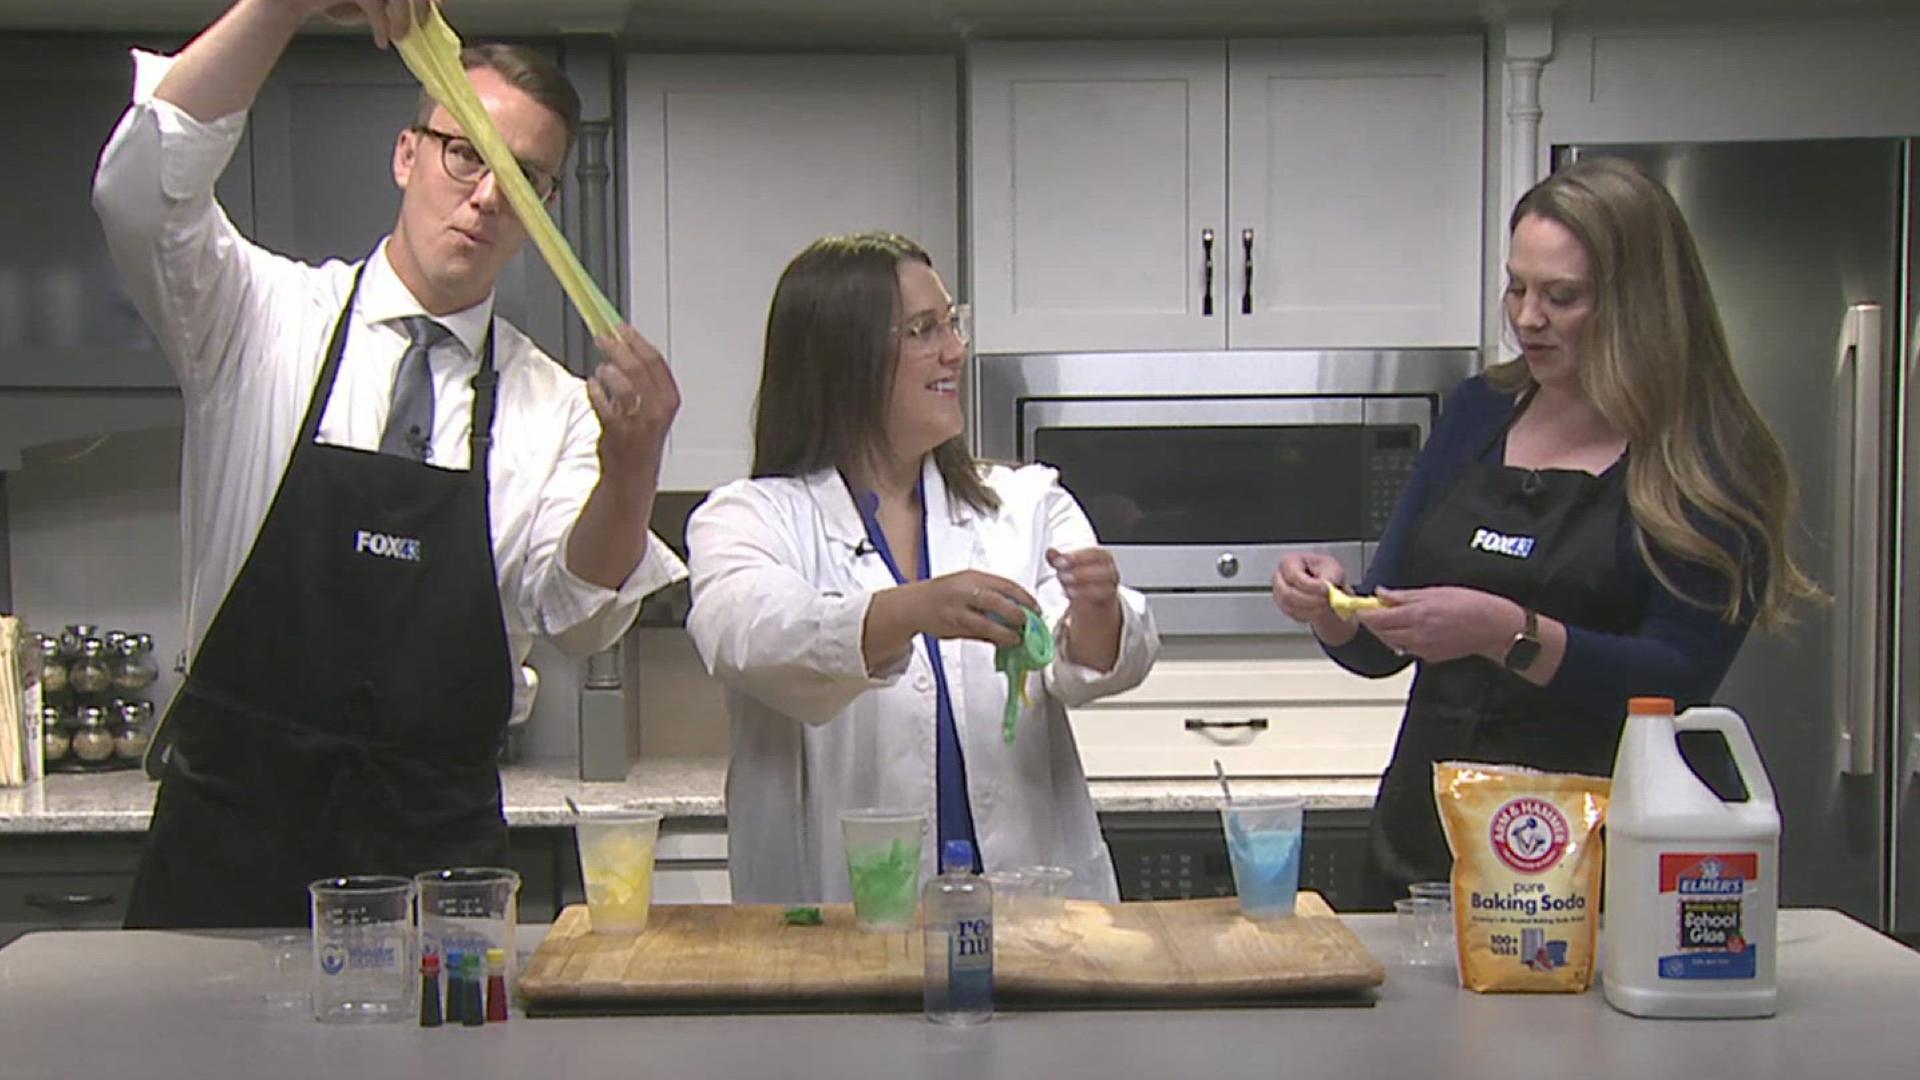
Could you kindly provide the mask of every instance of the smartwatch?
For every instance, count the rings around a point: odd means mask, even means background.
[[[1536,612],[1529,608],[1523,608],[1524,618],[1524,628],[1514,636],[1502,660],[1502,665],[1506,670],[1517,673],[1528,669],[1539,656],[1541,645],[1538,632],[1538,617]]]

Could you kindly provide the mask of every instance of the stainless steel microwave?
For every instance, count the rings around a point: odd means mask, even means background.
[[[1051,464],[1085,508],[1103,545],[1115,554],[1124,582],[1147,593],[1163,633],[1200,635],[1302,633],[1270,600],[1270,579],[1283,553],[1307,549],[1333,554],[1357,581],[1409,477],[1447,391],[1478,368],[1477,350],[1454,349],[989,355],[978,357],[975,384],[976,450],[984,459]]]

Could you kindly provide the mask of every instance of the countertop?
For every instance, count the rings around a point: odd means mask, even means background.
[[[502,769],[503,800],[508,824],[516,828],[571,825],[568,796],[584,807],[624,805],[657,809],[670,818],[724,818],[725,757],[642,758],[621,782],[580,781],[573,761],[558,761],[507,766]],[[157,785],[137,770],[92,774],[56,774],[26,788],[0,788],[0,834],[138,832],[147,828]],[[1096,808],[1103,813],[1159,813],[1215,810],[1220,794],[1215,781],[1191,779],[1094,780],[1090,784]],[[1376,777],[1313,777],[1286,779],[1235,779],[1234,790],[1241,795],[1302,794],[1310,809],[1370,809],[1378,784]]]
[[[1598,988],[1581,995],[1478,995],[1458,989],[1451,972],[1398,964],[1392,915],[1344,917],[1389,971],[1373,1007],[1010,1013],[970,1030],[937,1027],[913,1013],[564,1019],[530,1020],[516,1010],[508,1024],[424,1030],[412,1025],[334,1026],[267,1009],[259,997],[267,957],[257,934],[103,931],[30,933],[0,951],[0,1073],[18,1080],[136,1075],[151,1080],[272,1075],[278,1080],[335,1080],[342,1076],[786,1078],[791,1077],[1107,1080],[1188,1076],[1466,1080],[1535,1075],[1560,1080],[1758,1080],[1820,1076],[1912,1080],[1920,1050],[1912,1003],[1920,997],[1920,955],[1833,911],[1797,910],[1780,913],[1778,1016],[1748,1021],[1643,1021],[1612,1011]],[[546,927],[520,927],[522,952],[535,946]]]

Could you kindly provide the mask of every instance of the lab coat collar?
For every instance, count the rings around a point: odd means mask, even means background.
[[[823,529],[829,539],[853,546],[865,540],[866,530],[853,496],[838,469],[826,469],[810,474],[804,480],[815,505],[821,509]],[[949,531],[947,526],[964,526],[977,516],[977,511],[963,500],[949,500],[946,485],[930,453],[923,459],[922,480],[930,538],[938,538]],[[944,563],[936,547],[934,558],[936,569]]]

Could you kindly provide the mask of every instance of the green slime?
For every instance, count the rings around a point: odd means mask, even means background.
[[[1025,619],[1022,641],[1017,645],[1000,647],[995,654],[995,670],[1006,674],[1008,688],[1003,723],[1003,741],[1009,745],[1015,743],[1016,723],[1022,703],[1031,703],[1026,691],[1026,681],[1029,673],[1043,669],[1055,659],[1055,644],[1049,628],[1036,611],[1023,608]]]
[[[920,855],[920,843],[895,839],[885,852],[873,851],[860,854],[849,853],[848,860],[851,885],[856,912],[871,922],[890,923],[908,923],[912,921],[916,901]]]

